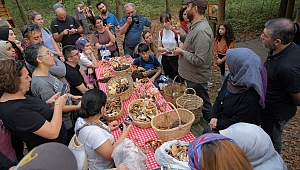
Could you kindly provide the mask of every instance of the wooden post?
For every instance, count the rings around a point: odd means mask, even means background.
[[[123,9],[122,4],[121,0],[116,0],[116,16],[119,21],[121,20],[122,16],[122,7]]]
[[[213,22],[213,33],[214,39],[216,35],[216,30],[217,32],[216,28],[216,24],[217,23]]]
[[[292,19],[293,15],[292,17],[293,14],[293,11],[295,3],[295,0],[288,0],[288,4],[287,5],[285,17],[291,19]]]
[[[225,0],[218,0],[218,23],[219,23],[225,20]]]
[[[24,25],[28,23],[28,22],[25,12],[24,8],[22,4],[21,0],[16,0],[16,2],[18,6],[21,16],[22,20]]]

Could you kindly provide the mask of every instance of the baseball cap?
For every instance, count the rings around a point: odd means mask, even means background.
[[[208,4],[208,0],[183,0],[188,3],[191,2],[193,2],[198,8],[202,9],[206,9]]]
[[[39,169],[46,170],[56,170],[60,169],[65,170],[77,170],[78,168],[76,159],[74,155],[68,147],[60,143],[52,142],[48,143],[46,143],[38,146],[31,150],[18,164],[16,168],[16,170],[31,170],[35,169],[35,170]]]

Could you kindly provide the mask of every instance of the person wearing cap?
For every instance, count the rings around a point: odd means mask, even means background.
[[[207,0],[184,0],[188,3],[187,12],[187,16],[191,24],[189,31],[186,37],[182,48],[176,47],[174,53],[175,55],[179,55],[178,66],[178,71],[180,76],[185,79],[187,86],[191,88],[195,89],[197,95],[202,98],[204,102],[203,104],[202,111],[204,119],[208,121],[209,115],[211,111],[212,107],[208,93],[207,84],[209,78],[211,62],[212,58],[213,46],[214,38],[212,30],[209,25],[204,15],[208,4]]]
[[[297,108],[296,106],[300,106],[300,50],[296,44],[292,42],[295,35],[294,23],[289,18],[277,18],[269,20],[265,23],[265,27],[261,36],[263,45],[270,50],[264,65],[267,70],[268,81],[267,84],[267,90],[265,100],[265,108],[261,110],[259,119],[261,126],[270,137],[277,152],[280,153],[282,148],[281,138],[285,124],[296,114]]]
[[[90,43],[89,39],[82,37],[80,37],[75,43],[76,47],[77,47],[80,54],[80,60],[79,64],[81,68],[85,73],[86,75],[90,75],[94,72],[93,69],[98,67],[98,62],[94,55],[92,51],[91,43]]]

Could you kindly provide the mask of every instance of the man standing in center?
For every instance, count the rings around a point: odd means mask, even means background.
[[[144,29],[144,26],[150,27],[150,31],[151,35],[153,35],[155,28],[155,24],[150,21],[145,17],[138,15],[136,15],[136,8],[135,4],[131,3],[127,3],[129,4],[124,5],[126,16],[122,17],[122,18],[120,22],[120,33],[121,35],[125,34],[125,36],[123,44],[124,51],[124,55],[129,55],[133,57],[133,53],[136,45],[140,43],[141,39],[141,34]]]
[[[202,98],[204,102],[203,104],[202,111],[204,119],[208,121],[209,115],[211,111],[212,107],[208,93],[207,83],[209,78],[210,68],[211,64],[213,47],[214,37],[211,29],[204,15],[207,7],[208,1],[206,0],[184,0],[188,3],[187,12],[187,16],[191,23],[190,29],[187,35],[182,48],[176,48],[173,54],[179,55],[178,65],[178,71],[180,76],[185,79],[186,85],[190,88],[195,89],[197,95]]]

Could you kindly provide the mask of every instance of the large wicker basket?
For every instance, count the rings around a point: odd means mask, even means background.
[[[132,93],[133,87],[133,81],[130,74],[120,74],[122,75],[117,75],[113,77],[107,82],[106,87],[107,94],[109,98],[121,97],[119,98],[123,101],[129,99]],[[113,84],[111,83],[118,83],[122,78],[126,78],[129,82],[129,88],[125,91],[118,94],[113,94],[115,95],[110,94],[108,91],[109,88],[107,88]]]
[[[182,85],[182,81],[179,75],[178,75],[174,78],[173,83],[172,83],[167,84],[163,89],[164,95],[164,96],[166,100],[166,101],[170,102],[174,105],[176,105],[176,99],[180,96],[182,96],[184,92],[187,87],[183,84]],[[175,83],[176,78],[179,78],[180,79],[180,83],[176,82]]]
[[[134,124],[139,127],[142,128],[147,128],[151,127],[151,121],[147,122],[143,122],[135,121],[133,117],[133,113],[130,111],[135,103],[142,102],[144,102],[144,99],[137,99],[135,100],[134,100],[129,104],[127,109],[128,111],[128,115],[134,120]],[[154,107],[155,113],[156,116],[158,112],[156,107],[155,104],[150,101],[149,100],[149,104]]]
[[[194,114],[195,118],[193,124],[195,124],[199,122],[201,117],[202,117],[202,113],[203,99],[196,95],[196,91],[192,88],[187,88],[182,96],[178,97],[176,101],[177,107],[182,108],[188,109],[189,110]],[[188,90],[192,90],[193,92],[193,94],[187,94]]]
[[[158,115],[151,120],[151,125],[154,130],[157,134],[160,139],[164,141],[168,141],[177,139],[182,137],[189,133],[190,131],[191,126],[195,118],[193,113],[190,111],[186,109],[180,108],[176,109],[176,108],[172,103],[168,102],[168,104],[174,108],[174,110],[168,111]],[[172,124],[178,120],[179,122],[179,126],[175,128],[164,130],[157,128],[163,126],[161,125]],[[182,121],[187,123],[183,125],[182,126]]]
[[[104,119],[108,121],[113,121],[119,119],[121,116],[122,118],[123,112],[124,114],[124,110],[123,101],[119,98],[121,97],[118,97],[114,99],[112,98],[107,99],[107,101],[105,108],[106,107],[106,113],[107,111],[107,107],[106,106],[110,103],[110,101],[115,100],[119,100],[121,104],[121,109],[116,115],[110,116],[105,113],[103,116]]]
[[[131,70],[131,66],[130,61],[123,61],[121,62],[129,64],[129,68],[126,68],[128,69],[118,71],[114,69],[113,65],[112,68],[116,75],[129,73]],[[112,66],[114,62],[115,62],[117,61],[113,61],[112,64]]]

